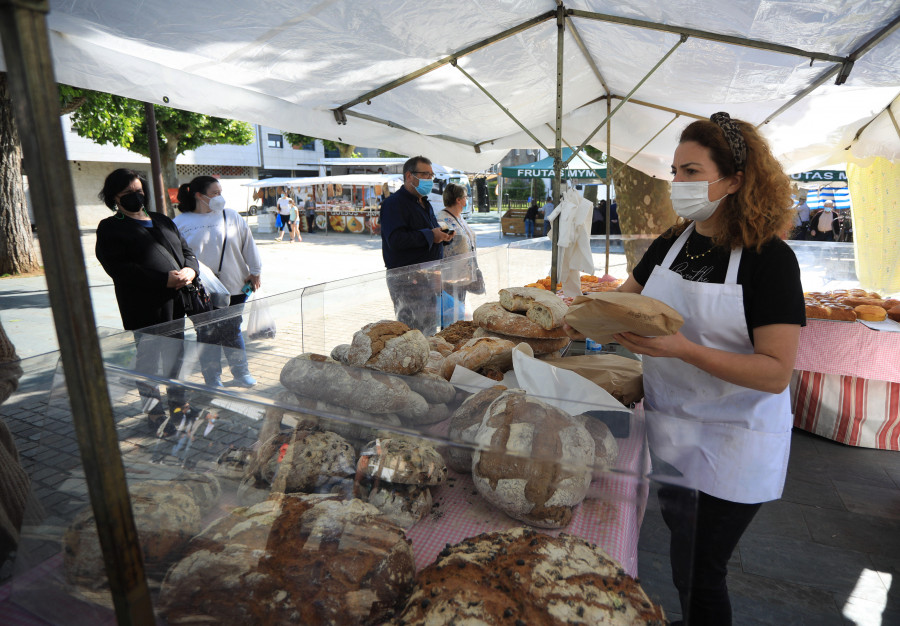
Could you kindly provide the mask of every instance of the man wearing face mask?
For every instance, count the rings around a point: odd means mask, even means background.
[[[222,186],[218,180],[209,176],[200,176],[179,187],[178,195],[180,214],[173,221],[205,266],[210,268],[229,291],[231,306],[243,304],[248,295],[260,288],[261,260],[257,247],[247,224],[235,210],[225,209],[226,200],[222,195]],[[201,368],[206,384],[216,387],[224,386],[221,380],[221,348],[225,348],[225,356],[230,366],[235,386],[252,387],[257,381],[250,375],[241,328],[242,316],[236,315],[198,329],[198,339],[207,345],[201,353]]]
[[[798,263],[790,247],[780,238],[793,221],[790,181],[755,126],[718,112],[709,119],[692,122],[682,133],[673,160],[672,206],[681,219],[676,225],[653,242],[619,291],[648,295],[669,305],[684,317],[684,325],[672,336],[645,337],[629,332],[614,335],[618,343],[643,356],[644,407],[654,473],[669,474],[689,490],[666,485],[658,490],[662,515],[671,532],[670,555],[674,582],[679,592],[684,624],[730,626],[731,608],[726,581],[727,563],[741,536],[763,503],[780,498],[785,480],[793,424],[789,389],[801,328],[805,323],[805,307]]]
[[[404,270],[405,267],[438,260],[443,257],[443,243],[452,240],[453,233],[440,227],[428,198],[433,186],[434,174],[431,161],[423,156],[409,158],[403,167],[404,184],[397,192],[392,194],[381,204],[380,217],[383,259],[388,270],[387,281],[397,319],[411,327],[420,330],[427,336],[435,332],[438,322],[437,299],[441,292],[440,272],[436,269]]]

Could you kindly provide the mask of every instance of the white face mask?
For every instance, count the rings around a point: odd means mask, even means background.
[[[723,180],[725,176],[715,181],[672,182],[670,195],[674,211],[682,218],[701,222],[710,218],[718,207],[721,202],[728,194],[717,200],[710,201],[708,196],[710,184]]]
[[[214,212],[220,212],[224,211],[226,201],[223,196],[217,196],[208,199],[208,205],[210,209]]]

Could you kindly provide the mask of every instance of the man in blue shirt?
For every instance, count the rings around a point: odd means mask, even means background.
[[[443,258],[443,243],[452,240],[453,232],[444,232],[438,224],[433,208],[427,199],[433,185],[434,174],[431,161],[423,156],[409,158],[403,167],[404,184],[397,192],[392,194],[381,204],[380,219],[383,258],[387,269],[387,283],[394,306],[397,320],[423,332],[427,337],[435,332],[438,321],[437,297],[441,294],[440,269],[407,268]]]

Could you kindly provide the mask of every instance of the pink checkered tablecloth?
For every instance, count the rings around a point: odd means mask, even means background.
[[[806,327],[802,328],[795,367],[798,370],[900,383],[900,332],[876,331],[858,322],[845,322],[809,319]]]
[[[791,397],[796,427],[847,445],[900,451],[900,332],[877,331],[857,322],[841,322],[811,319],[801,333],[795,369],[791,382]]]
[[[637,408],[628,438],[618,439],[619,455],[615,464],[616,471],[597,474],[583,503],[577,507],[571,523],[565,528],[557,530],[534,529],[554,536],[562,532],[578,536],[599,546],[622,565],[630,575],[637,577],[637,547],[640,528],[646,503],[646,483],[639,478],[648,468],[642,415]],[[477,492],[470,475],[462,475],[451,472],[448,481],[434,492],[434,500],[437,504],[429,515],[407,531],[407,536],[412,542],[417,571],[432,563],[447,544],[454,544],[474,535],[522,526],[523,523],[509,517],[483,499]]]

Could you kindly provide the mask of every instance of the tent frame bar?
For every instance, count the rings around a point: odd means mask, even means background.
[[[636,151],[632,155],[623,165],[627,165],[637,156],[653,141],[673,123],[682,116],[676,113],[672,119],[667,123],[644,144]]]
[[[467,72],[454,60],[450,64],[458,70],[493,102],[514,122],[545,151],[549,149],[523,124],[496,98],[483,86],[473,77]]]
[[[441,67],[455,62],[460,58],[478,51],[497,42],[515,35],[556,17],[558,11],[552,10],[525,21],[518,25],[484,39],[426,66],[383,85],[362,95],[357,98],[334,109],[336,118],[350,108],[362,103],[368,103],[372,99],[407,83]]]
[[[554,204],[554,212],[558,212],[561,201],[561,176],[563,167],[562,156],[563,80],[564,39],[566,24],[566,10],[561,0],[557,0],[556,18],[557,40],[555,134],[555,147],[552,153],[553,159],[554,175],[552,183],[552,196]],[[550,292],[555,293],[558,280],[559,244],[559,228],[551,223],[550,239],[551,245]],[[560,223],[560,215],[556,216],[556,225]]]
[[[40,233],[48,289],[75,432],[117,621],[122,626],[155,624],[140,544],[131,505],[89,290],[79,227],[73,216],[76,203],[59,115],[59,96],[54,74],[46,15],[50,9],[47,0],[0,0],[0,37],[7,66],[10,94],[23,151],[25,168],[31,182],[31,198]]]
[[[583,146],[588,145],[589,141],[596,135],[618,110],[628,102],[630,98],[662,65],[688,38],[686,35],[682,35],[679,40],[645,75],[626,96],[622,97],[621,101],[606,117],[581,143],[572,153],[564,165],[567,165],[582,150]]]
[[[700,39],[708,40],[738,46],[764,50],[833,63],[842,64],[854,60],[849,57],[844,57],[812,51],[808,51],[793,47],[768,42],[685,27],[666,25],[650,21],[574,9],[571,9],[567,12],[570,16],[670,33]]]
[[[573,38],[576,44],[581,51],[591,69],[603,88],[607,96],[612,93],[593,57],[588,49],[576,27],[574,22],[571,18],[567,18],[566,23]]]
[[[376,123],[400,130],[411,132],[416,132],[412,130],[389,120],[366,114],[353,111],[343,111],[346,116],[357,118]],[[475,142],[442,134],[440,135],[431,135],[434,137],[472,147],[475,151],[480,153],[480,148]]]

